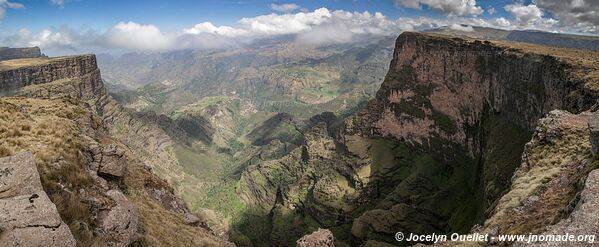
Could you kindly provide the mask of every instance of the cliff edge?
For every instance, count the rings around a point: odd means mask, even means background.
[[[160,160],[160,151],[165,149],[164,142],[168,143],[168,136],[156,126],[141,124],[107,94],[94,55],[82,55],[68,57],[19,59],[0,61],[0,90],[5,97],[0,97],[0,156],[4,157],[24,152],[31,152],[33,161],[39,172],[43,189],[47,194],[49,205],[55,206],[58,214],[77,245],[86,246],[104,245],[117,246],[142,245],[158,246],[195,244],[202,246],[227,246],[226,235],[214,232],[205,222],[206,220],[193,215],[182,200],[177,197],[168,183],[157,176],[152,169]],[[134,140],[138,143],[151,143],[143,149],[131,149],[129,144],[122,143]],[[127,126],[144,125],[146,131],[137,132],[131,128],[116,129],[115,125]],[[23,243],[33,241],[25,235],[15,238]],[[139,155],[143,152],[154,152],[152,156]],[[146,148],[159,148],[150,151]]]
[[[351,245],[395,243],[394,234],[399,231],[423,234],[456,232],[467,233],[476,225],[483,225],[504,209],[504,201],[523,201],[507,196],[515,187],[527,186],[512,176],[539,176],[536,169],[557,170],[568,182],[563,192],[549,199],[556,203],[546,207],[548,212],[554,212],[554,218],[538,217],[539,221],[520,219],[522,224],[499,223],[502,233],[511,232],[506,229],[539,230],[563,217],[562,209],[573,203],[580,188],[576,186],[592,169],[587,123],[587,116],[599,97],[597,88],[598,52],[593,52],[506,42],[489,42],[438,35],[407,32],[398,37],[393,58],[384,82],[374,98],[359,112],[343,120],[319,121],[304,133],[304,143],[281,158],[260,161],[247,168],[242,175],[238,192],[243,199],[272,218],[270,240],[286,242],[282,236],[293,236],[299,239],[304,234],[321,227],[330,229],[338,241]],[[539,161],[539,157],[532,161],[525,155],[532,152],[531,137],[539,133],[539,120],[557,108],[571,113],[564,116],[564,123],[575,123],[583,128],[564,128],[565,141],[550,149],[539,146],[545,155],[552,155],[551,150],[564,160],[552,162],[542,160],[532,173],[526,173],[524,164]],[[553,176],[543,181],[559,184]],[[284,219],[301,223],[292,225],[286,224]]]

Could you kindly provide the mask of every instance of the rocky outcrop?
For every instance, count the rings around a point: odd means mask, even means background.
[[[108,210],[100,211],[98,219],[101,227],[100,231],[103,233],[103,238],[109,245],[123,247],[128,246],[139,238],[138,229],[138,211],[135,207],[125,196],[120,190],[109,190],[106,194],[117,204]]]
[[[116,144],[111,144],[104,148],[99,147],[91,149],[93,156],[94,162],[89,166],[93,167],[97,167],[96,171],[99,176],[106,177],[121,178],[126,175],[127,165],[127,161],[125,156],[124,151],[118,148]]]
[[[580,236],[587,237],[586,239],[582,239],[580,241],[567,243],[570,246],[587,246],[596,243],[595,234],[599,232],[599,215],[596,209],[599,208],[599,170],[593,170],[588,176],[584,187],[580,195],[580,201],[568,218],[562,220],[558,223],[548,227],[547,231],[541,233],[544,235],[562,235],[566,233],[577,237]],[[543,243],[525,244],[519,243],[515,246],[563,246],[564,243],[556,242],[541,242]],[[592,239],[588,238],[592,235]]]
[[[15,59],[30,58],[35,58],[44,57],[39,47],[14,48],[4,47],[0,47],[0,61],[7,60]]]
[[[335,245],[335,239],[331,231],[327,229],[318,229],[318,230],[308,235],[302,237],[301,239],[297,240],[297,247],[334,247]]]
[[[0,241],[1,245],[6,247],[15,246],[75,246],[75,240],[68,227],[61,219],[55,206],[50,200],[44,191],[31,153],[21,153],[0,159]]]

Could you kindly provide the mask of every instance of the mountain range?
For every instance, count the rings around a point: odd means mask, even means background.
[[[575,234],[597,232],[598,179],[599,117],[596,113],[599,94],[599,58],[597,38],[530,31],[505,31],[473,26],[471,31],[457,31],[448,27],[419,33],[406,31],[398,36],[346,45],[308,46],[284,40],[259,42],[247,47],[222,50],[187,50],[159,53],[131,53],[115,57],[106,54],[47,58],[34,48],[15,60],[15,49],[0,64],[0,171],[0,178],[9,178],[0,188],[0,203],[17,206],[0,214],[0,240],[18,245],[27,239],[40,242],[59,239],[62,246],[188,246],[313,246],[314,242],[337,246],[404,246],[418,243],[396,241],[396,232],[424,234],[469,233],[491,234],[568,233]],[[39,210],[24,210],[39,198]]]

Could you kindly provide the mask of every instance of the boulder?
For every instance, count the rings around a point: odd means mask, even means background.
[[[29,194],[42,190],[41,182],[35,165],[33,162],[33,154],[26,152],[0,159],[0,199],[18,195]]]
[[[99,176],[108,176],[120,178],[124,176],[126,172],[127,164],[126,158],[123,151],[117,148],[115,144],[112,144],[102,150],[102,156],[98,172]]]
[[[55,205],[50,200],[47,195],[43,190],[37,170],[31,153],[20,153],[13,156],[0,159],[0,210],[0,246],[75,246],[76,242],[68,227],[62,220]]]
[[[102,234],[105,241],[117,247],[123,246],[128,246],[139,238],[138,230],[139,218],[138,220],[139,215],[138,211],[134,206],[125,196],[120,190],[109,190],[106,194],[113,200],[115,201],[116,205],[109,210],[101,211],[99,217]]]
[[[335,239],[331,231],[327,229],[318,229],[318,230],[297,240],[297,247],[334,247],[335,245]]]
[[[195,225],[199,223],[200,223],[200,218],[195,215],[191,213],[185,213],[183,219],[184,223],[188,225]]]

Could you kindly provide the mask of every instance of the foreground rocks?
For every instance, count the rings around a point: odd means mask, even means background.
[[[37,170],[31,153],[20,153],[13,156],[1,158],[0,162],[0,246],[75,246],[75,240],[68,227],[62,220],[59,215],[56,207],[50,200],[47,195],[43,190]]]
[[[580,200],[576,208],[569,217],[552,226],[548,227],[548,230],[542,233],[544,235],[562,235],[567,233],[576,236],[580,236],[599,233],[599,212],[596,211],[599,207],[599,170],[595,170],[588,175],[585,186],[581,194]],[[563,246],[565,243],[555,242],[544,242],[542,243],[535,243],[534,245],[526,244],[518,244],[515,246]],[[589,242],[568,243],[568,246],[590,246]],[[595,238],[593,241],[597,241]]]
[[[318,229],[318,230],[308,235],[302,237],[301,239],[297,240],[297,246],[300,247],[334,247],[335,245],[334,246],[335,239],[331,231],[327,229]]]
[[[101,230],[104,232],[104,238],[107,243],[111,243],[115,246],[127,246],[139,238],[139,235],[137,231],[138,227],[138,219],[139,215],[138,211],[132,203],[118,190],[111,190],[106,193],[111,199],[115,201],[116,205],[109,210],[100,213]]]
[[[62,223],[57,225],[55,221],[34,226],[48,225],[52,229],[64,229],[72,235],[69,240],[61,241],[68,246],[80,245],[119,246],[139,245],[150,246],[185,246],[191,243],[197,246],[224,246],[228,244],[204,228],[184,224],[183,217],[186,207],[174,194],[169,184],[160,180],[146,164],[162,162],[160,151],[155,149],[143,154],[131,152],[135,145],[126,145],[109,130],[114,122],[131,123],[129,115],[106,93],[94,55],[85,55],[57,58],[21,60],[16,64],[12,60],[0,62],[0,94],[18,95],[18,97],[0,97],[0,157],[30,150],[33,154],[35,165],[40,172],[43,188],[47,193],[48,200],[38,193],[40,203],[54,201],[57,221],[62,218]],[[164,134],[154,138],[137,133],[154,133],[145,129],[136,132],[127,125],[119,125],[119,133],[135,139],[137,143],[148,141],[156,144],[151,147],[161,147]],[[26,188],[22,178],[13,178],[19,185],[2,188],[0,193],[13,196],[18,188]],[[12,234],[15,244],[29,243],[34,237]],[[49,242],[32,246],[62,246]],[[19,214],[14,220],[19,220],[27,215]],[[158,198],[153,195],[154,191],[160,192]],[[45,236],[41,233],[34,236]]]

